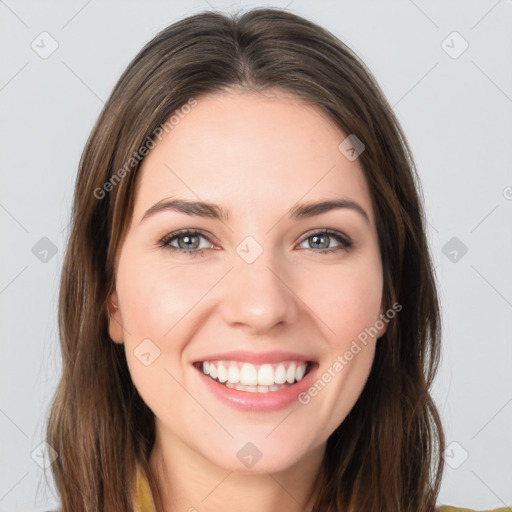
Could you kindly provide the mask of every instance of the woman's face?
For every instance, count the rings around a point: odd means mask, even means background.
[[[346,136],[316,109],[276,91],[275,96],[227,91],[198,98],[196,105],[156,145],[144,159],[138,178],[135,206],[128,231],[118,255],[109,329],[113,341],[124,342],[131,377],[144,401],[155,414],[157,433],[168,453],[180,450],[231,471],[281,471],[323,448],[328,437],[346,417],[360,395],[369,374],[377,340],[385,331],[380,315],[384,312],[382,267],[370,194],[359,161],[338,149]],[[334,208],[302,208],[326,201],[347,201],[346,206]],[[218,206],[208,208],[190,204],[201,202]],[[165,203],[180,200],[175,208]]]

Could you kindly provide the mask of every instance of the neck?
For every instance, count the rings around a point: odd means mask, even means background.
[[[325,444],[315,449],[294,465],[279,472],[239,473],[223,469],[213,464],[175,438],[170,442],[162,443],[158,436],[151,453],[149,465],[157,484],[161,501],[154,495],[157,512],[217,512],[221,510],[225,512],[273,512],[277,510],[285,510],[289,512],[311,512],[319,490],[315,487],[321,468],[325,448]]]

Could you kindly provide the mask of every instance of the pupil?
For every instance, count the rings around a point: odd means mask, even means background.
[[[319,236],[320,235],[313,235],[313,237],[312,237],[314,241],[315,244],[319,240],[327,238],[323,235]],[[326,248],[324,247],[323,247],[321,248]],[[325,245],[324,243],[323,245]]]
[[[188,236],[184,236],[180,237],[185,241],[185,244],[187,249],[193,246],[193,248],[196,248],[197,244],[192,244],[188,243],[193,239],[198,237],[193,236],[193,237],[186,235]]]

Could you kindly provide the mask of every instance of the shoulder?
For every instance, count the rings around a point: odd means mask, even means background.
[[[435,512],[512,512],[512,508],[510,507],[497,508],[493,509],[481,510],[479,511],[475,509],[462,508],[445,505],[443,506],[436,507]]]

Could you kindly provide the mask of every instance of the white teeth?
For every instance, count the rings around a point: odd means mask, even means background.
[[[287,382],[291,384],[295,381],[296,366],[295,363],[292,363],[289,367],[287,371],[286,378]],[[210,371],[210,376],[211,374],[211,369]]]
[[[234,361],[222,361],[208,362],[206,361],[202,363],[203,373],[231,388],[237,389],[238,385],[243,391],[260,392],[264,392],[273,391],[302,380],[306,372],[307,362],[299,362],[287,361],[277,364],[273,364],[253,365],[249,363],[241,363]]]
[[[219,363],[218,366],[217,373],[217,377],[220,382],[223,383],[227,381],[228,377],[227,371],[221,363]]]
[[[274,372],[271,365],[267,364],[263,364],[259,369],[258,374],[258,385],[268,386],[274,384]]]
[[[258,384],[258,375],[256,369],[253,365],[247,363],[243,363],[240,373],[240,384],[247,386],[254,386]],[[211,371],[210,374],[211,377]]]
[[[276,391],[288,387],[288,384],[279,385],[261,386],[260,385],[256,386],[244,386],[240,384],[233,384],[228,381],[224,385],[227,387],[241,391],[252,392],[257,392],[264,393]]]
[[[286,374],[287,376],[286,370],[284,364],[279,364],[275,372],[275,374],[274,378],[275,384],[284,384],[286,381]]]
[[[240,374],[237,366],[233,365],[230,365],[228,369],[228,379],[229,383],[235,384],[239,382],[240,380]]]

